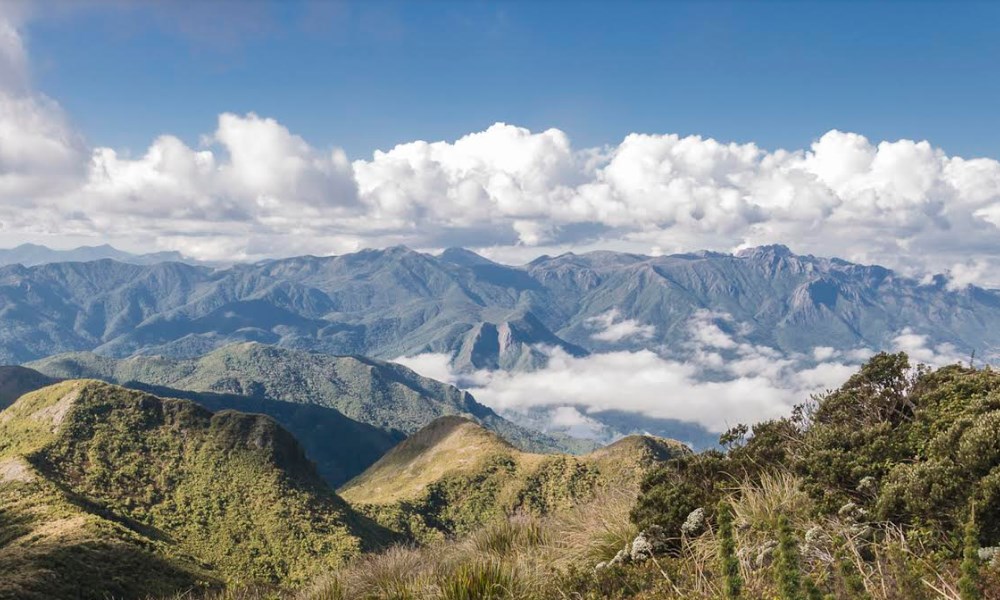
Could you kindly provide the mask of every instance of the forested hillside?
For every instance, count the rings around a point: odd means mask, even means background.
[[[722,313],[747,326],[746,341],[788,352],[810,352],[817,346],[883,349],[906,327],[928,335],[930,344],[951,343],[961,352],[992,355],[1000,346],[1000,294],[973,286],[953,289],[944,278],[918,282],[884,268],[795,254],[782,246],[766,246],[732,255],[708,252],[655,257],[607,252],[542,257],[520,267],[505,266],[458,248],[433,256],[398,247],[325,258],[306,256],[220,269],[177,263],[134,265],[108,260],[0,267],[0,362],[21,363],[61,352],[90,351],[121,357],[143,352],[190,358],[234,342],[253,341],[336,354],[359,354],[387,359],[429,352],[448,354],[459,369],[531,369],[545,361],[538,344],[560,348],[572,355],[612,349],[651,348],[683,342],[690,317],[702,309]],[[602,335],[598,325],[609,316],[638,324],[643,335]]]

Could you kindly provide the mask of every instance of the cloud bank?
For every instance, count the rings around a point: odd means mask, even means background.
[[[649,417],[693,422],[716,434],[734,425],[787,416],[795,405],[805,402],[812,395],[841,386],[874,351],[862,347],[845,353],[828,347],[816,347],[811,355],[789,355],[765,346],[753,345],[723,331],[717,323],[732,320],[725,314],[702,311],[691,322],[686,343],[674,352],[666,349],[598,353],[576,358],[556,348],[543,348],[548,357],[547,367],[531,372],[481,371],[462,373],[452,370],[447,354],[425,354],[396,360],[426,376],[453,383],[471,392],[478,400],[507,415],[541,411],[547,415],[546,429],[588,437],[599,437],[604,433],[599,422],[601,412],[626,411]],[[893,350],[908,352],[912,362],[940,366],[964,360],[950,345],[928,346],[928,338],[906,328],[893,339]]]
[[[176,249],[202,259],[247,259],[302,253],[329,254],[400,243],[424,250],[459,245],[476,247],[499,259],[515,261],[562,249],[603,248],[649,253],[710,249],[726,251],[764,243],[789,243],[796,251],[884,264],[914,275],[948,271],[956,288],[972,283],[1000,285],[1000,161],[949,156],[926,141],[873,141],[854,133],[830,130],[804,149],[768,151],[752,143],[726,143],[701,137],[634,133],[612,146],[577,149],[561,130],[534,131],[501,122],[453,141],[413,141],[352,162],[339,147],[316,148],[272,118],[251,114],[220,114],[216,129],[192,145],[172,135],[160,136],[138,155],[85,143],[56,102],[32,89],[28,58],[15,18],[0,14],[0,232],[5,238],[49,242],[69,235],[116,243],[133,250]],[[642,335],[619,323],[621,334]]]

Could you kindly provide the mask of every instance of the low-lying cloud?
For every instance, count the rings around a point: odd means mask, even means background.
[[[618,342],[628,339],[642,340],[652,338],[655,334],[655,326],[641,324],[637,319],[624,319],[618,309],[612,309],[602,314],[587,319],[586,324],[596,331],[590,335],[595,340],[609,342]]]
[[[532,372],[480,371],[463,373],[452,370],[449,355],[425,354],[396,360],[424,375],[453,383],[469,391],[480,401],[498,411],[511,414],[543,411],[548,416],[547,429],[599,438],[601,413],[620,410],[654,418],[692,422],[716,434],[734,425],[787,416],[795,405],[807,401],[811,395],[839,387],[874,352],[864,347],[845,352],[817,346],[810,355],[788,355],[769,347],[750,344],[722,330],[717,323],[733,325],[728,315],[703,311],[691,321],[688,342],[677,352],[645,350],[598,353],[576,358],[557,348],[542,348],[549,358],[546,367]],[[929,348],[926,337],[904,329],[893,341],[894,350],[908,352],[912,362],[940,366],[962,360],[949,344]]]

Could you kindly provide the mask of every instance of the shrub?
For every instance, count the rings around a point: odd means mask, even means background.
[[[797,543],[788,518],[784,515],[778,518],[778,543],[776,567],[777,584],[782,600],[801,600],[802,581]]]
[[[740,597],[743,583],[740,574],[740,567],[736,552],[736,544],[733,529],[733,515],[731,505],[724,500],[719,502],[718,511],[719,563],[724,580],[724,591],[726,599],[735,599]]]
[[[979,600],[981,595],[979,584],[978,530],[976,523],[974,510],[972,511],[966,524],[964,532],[963,557],[961,564],[961,577],[959,581],[959,592],[962,600]]]

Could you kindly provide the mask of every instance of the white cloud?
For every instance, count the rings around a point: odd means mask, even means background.
[[[702,380],[702,371],[697,364],[665,359],[647,350],[633,352],[613,352],[577,358],[552,350],[547,368],[527,373],[493,372],[484,386],[469,390],[481,401],[498,410],[516,410],[542,406],[583,406],[590,412],[617,410],[636,412],[649,416],[697,422],[714,431],[720,431],[739,422],[749,422],[785,415],[793,402],[802,400],[792,390],[779,388],[763,375],[738,376],[725,381]]]
[[[37,205],[47,196],[76,185],[85,168],[86,155],[81,137],[70,127],[60,107],[53,100],[32,91],[26,51],[14,19],[20,5],[14,4],[0,6],[0,220],[5,214]]]
[[[393,362],[403,365],[412,370],[425,377],[448,383],[458,384],[457,375],[453,370],[451,366],[451,358],[448,354],[440,353],[425,353],[414,356],[404,356],[393,359]]]
[[[947,289],[954,291],[960,290],[987,279],[990,274],[990,264],[984,260],[971,259],[961,263],[954,264],[948,271],[948,278]]]
[[[540,410],[549,417],[546,427],[596,438],[602,430],[595,419],[604,411],[634,412],[651,417],[692,422],[718,433],[733,425],[787,416],[794,405],[806,401],[810,395],[840,386],[856,369],[871,351],[853,351],[842,355],[827,348],[816,348],[811,356],[789,356],[771,348],[746,343],[718,328],[706,337],[706,328],[720,320],[740,329],[727,314],[701,312],[690,322],[688,343],[674,355],[661,355],[648,350],[598,353],[576,358],[556,348],[540,348],[549,356],[546,367],[532,372],[478,371],[471,374],[452,371],[447,354],[422,355],[397,360],[420,373],[467,389],[480,401],[501,412],[533,413],[536,419]],[[919,352],[927,340],[904,330],[896,344]]]
[[[587,325],[597,330],[590,336],[596,340],[610,342],[620,342],[627,339],[633,339],[644,340],[652,338],[655,333],[655,325],[643,325],[635,319],[622,319],[620,311],[616,308],[586,320]]]
[[[946,343],[931,346],[928,336],[919,334],[906,327],[902,332],[893,339],[893,350],[899,352],[906,352],[913,363],[921,363],[929,366],[936,367],[967,361],[970,357],[960,355],[954,345]]]
[[[575,406],[560,406],[549,412],[549,425],[552,429],[575,437],[588,439],[600,437],[605,434],[606,428],[603,424],[581,413]]]
[[[0,10],[0,229],[10,237],[89,235],[136,249],[174,248],[202,258],[257,258],[306,252],[325,253],[401,243],[424,249],[463,245],[489,249],[492,256],[528,256],[569,248],[600,248],[657,253],[700,249],[727,250],[764,243],[789,243],[796,251],[884,264],[918,276],[928,272],[949,272],[953,289],[972,282],[1000,285],[1000,161],[949,156],[926,141],[872,141],[856,133],[829,131],[805,149],[767,151],[751,143],[725,143],[696,136],[632,134],[609,148],[574,148],[567,134],[554,128],[539,132],[501,123],[452,141],[405,143],[351,163],[338,148],[317,149],[270,117],[224,113],[199,147],[191,147],[170,134],[156,139],[136,158],[105,147],[86,148],[55,102],[31,90],[28,58],[14,17]]]

